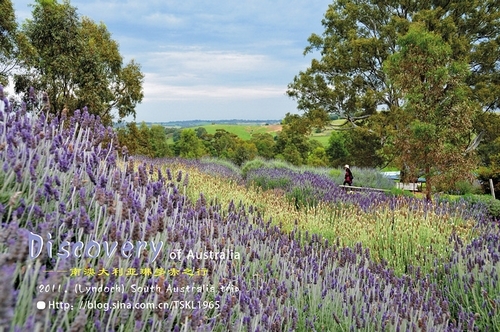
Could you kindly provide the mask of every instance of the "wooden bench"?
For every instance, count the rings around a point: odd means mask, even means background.
[[[391,190],[375,188],[367,187],[361,187],[345,185],[340,185],[338,186],[346,190],[357,191],[364,191],[383,192],[388,192]]]

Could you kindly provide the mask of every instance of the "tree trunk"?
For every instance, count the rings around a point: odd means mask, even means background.
[[[431,191],[432,193],[431,183],[430,168],[428,165],[426,168],[425,174],[426,173],[425,181],[426,185],[426,200],[430,202],[432,201]]]

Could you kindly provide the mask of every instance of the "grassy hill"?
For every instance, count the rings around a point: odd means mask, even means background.
[[[236,135],[244,140],[249,140],[254,133],[269,133],[274,136],[281,130],[281,125],[277,124],[234,124],[214,123],[209,124],[199,125],[193,127],[183,128],[184,129],[196,129],[201,127],[206,129],[209,134],[215,134],[218,129],[222,129],[227,131]],[[172,135],[170,134],[167,142],[172,145],[173,143]]]
[[[236,135],[244,140],[249,140],[254,133],[269,133],[275,136],[281,129],[281,125],[274,123],[275,124],[268,123],[264,124],[258,123],[237,123],[233,124],[219,123],[214,122],[209,124],[204,124],[188,127],[190,129],[205,128],[209,134],[215,134],[218,129],[222,129],[227,131]],[[326,147],[331,133],[337,127],[345,123],[345,120],[333,120],[330,125],[326,127],[320,132],[314,132],[311,134],[311,138],[316,140]],[[170,136],[168,142],[171,145],[173,141]]]
[[[310,138],[319,141],[324,147],[328,146],[328,142],[332,131],[337,129],[336,128],[341,125],[345,124],[346,120],[342,119],[338,119],[340,120],[335,120],[331,121],[330,125],[326,126],[322,131],[318,132],[313,131]]]
[[[269,133],[274,135],[281,130],[281,125],[277,124],[273,125],[266,125],[244,124],[216,124],[203,125],[192,129],[195,129],[201,127],[205,128],[209,134],[215,134],[218,129],[222,129],[235,134],[239,137],[245,140],[249,140],[254,133]]]

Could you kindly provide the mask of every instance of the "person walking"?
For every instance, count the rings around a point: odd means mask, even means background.
[[[347,185],[352,186],[353,179],[353,175],[349,167],[350,166],[346,164],[344,167],[345,171],[345,179],[343,185],[349,184]]]

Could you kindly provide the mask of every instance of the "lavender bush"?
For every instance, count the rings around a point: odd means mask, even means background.
[[[314,167],[308,166],[298,166],[279,160],[267,160],[256,158],[256,159],[249,161],[242,165],[242,175],[246,178],[248,173],[252,170],[267,169],[273,169],[286,170],[293,173],[305,173],[314,174],[320,177],[324,177],[328,178],[338,185],[343,184],[345,172],[343,168]],[[353,166],[355,167],[350,167],[355,175],[355,186],[385,189],[391,189],[395,187],[394,181],[383,176],[381,172],[376,169],[370,168],[361,168]]]
[[[212,158],[194,159],[188,159],[176,157],[174,158],[159,158],[153,159],[146,157],[139,156],[135,161],[139,163],[146,163],[156,168],[174,169],[194,169],[213,176],[223,178],[227,181],[233,181],[237,183],[242,183],[243,180],[240,169],[234,164],[226,160]]]
[[[449,300],[451,310],[454,316],[458,316],[464,318],[464,314],[468,313],[469,319],[468,327],[470,331],[474,325],[481,331],[495,331],[500,330],[500,285],[498,272],[500,268],[500,224],[490,224],[484,232],[470,243],[466,244],[458,239],[455,242],[455,247],[451,259],[443,265],[437,265],[435,270],[440,272],[436,278],[441,285],[445,295]]]
[[[340,188],[333,180],[326,176],[307,171],[303,172],[297,172],[287,168],[270,168],[266,167],[251,170],[247,172],[246,179],[247,183],[259,186],[265,190],[278,188],[284,190],[288,198],[295,204],[297,208],[303,207],[316,206],[320,201],[329,203],[344,202],[355,203],[365,209],[369,209],[373,203],[387,198],[383,194],[371,192],[372,193],[350,193]]]
[[[309,171],[298,171],[286,168],[278,168],[262,167],[248,170],[246,174],[246,180],[247,184],[257,185],[265,190],[278,188],[284,190],[287,195],[298,207],[303,206],[316,206],[318,202],[351,204],[360,207],[364,212],[378,208],[381,203],[389,203],[393,205],[398,201],[405,200],[412,206],[416,202],[422,203],[422,200],[411,197],[395,197],[378,192],[351,192],[342,188],[333,180],[329,176]],[[487,209],[482,204],[476,204],[462,200],[451,202],[444,200],[438,200],[438,204],[429,204],[426,209],[440,211],[440,213],[459,214],[465,219],[478,217],[481,218],[487,213]]]

